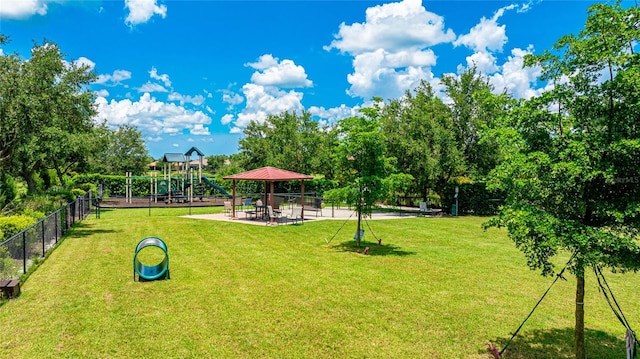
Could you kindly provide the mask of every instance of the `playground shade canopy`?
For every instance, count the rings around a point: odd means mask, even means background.
[[[265,188],[268,182],[271,184],[270,189],[270,193],[267,205],[272,205],[274,194],[274,182],[281,181],[300,180],[302,185],[301,195],[302,197],[301,202],[303,207],[304,205],[304,180],[310,180],[314,178],[311,176],[277,168],[275,167],[268,166],[232,175],[222,178],[225,180],[233,180],[233,197],[235,198],[235,180],[244,180],[265,181]],[[235,205],[233,208],[233,216],[235,219]],[[304,215],[304,207],[302,210],[302,215]]]

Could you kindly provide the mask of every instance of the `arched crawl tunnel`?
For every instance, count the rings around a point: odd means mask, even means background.
[[[150,281],[162,279],[169,279],[169,257],[167,247],[163,240],[157,237],[146,237],[137,244],[133,260],[134,275],[134,282],[136,279],[136,273],[138,276],[138,281]],[[153,248],[160,249],[163,254],[163,258],[156,264],[152,265],[144,264],[140,259],[138,254],[143,253],[152,252]]]

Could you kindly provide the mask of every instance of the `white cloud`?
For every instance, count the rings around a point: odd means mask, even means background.
[[[503,47],[506,43],[508,39],[506,35],[506,25],[498,25],[498,21],[505,11],[514,9],[516,5],[509,5],[498,10],[490,20],[484,17],[481,18],[480,23],[471,28],[469,33],[460,36],[454,41],[454,45],[457,46],[463,45],[477,51],[502,51]]]
[[[322,119],[327,123],[332,124],[336,124],[340,120],[346,118],[360,115],[359,111],[361,106],[349,107],[344,104],[341,104],[340,106],[332,108],[326,109],[323,107],[312,106],[308,109],[309,113]]]
[[[101,97],[105,97],[105,98],[109,96],[109,92],[105,89],[102,89],[95,92],[96,96]]]
[[[140,93],[161,92],[169,92],[166,88],[159,84],[150,82],[147,82],[138,89],[139,94]]]
[[[149,142],[159,142],[163,140],[163,137],[159,136],[154,136],[156,137],[148,136],[150,137],[146,137],[146,141]]]
[[[242,87],[242,91],[246,100],[246,105],[244,109],[236,115],[231,117],[228,115],[223,116],[221,121],[225,124],[234,124],[231,133],[239,133],[252,121],[263,122],[269,114],[277,114],[286,111],[301,111],[304,109],[301,103],[303,94],[292,90],[287,92],[274,87],[267,87],[251,83],[247,83]]]
[[[505,90],[510,94],[517,98],[523,98],[527,99],[542,93],[544,89],[534,87],[541,72],[541,68],[537,67],[531,67],[523,68],[525,55],[532,53],[534,47],[530,46],[525,50],[516,48],[511,51],[511,55],[501,67],[501,72],[489,76],[490,83],[494,86],[494,90],[499,93]]]
[[[280,62],[278,58],[274,58],[271,54],[265,54],[260,57],[258,62],[245,64],[257,70],[251,77],[251,81],[256,84],[266,86],[273,86],[291,88],[309,87],[313,85],[312,81],[308,80],[304,67],[297,65],[291,60],[285,59]]]
[[[429,82],[434,81],[434,76],[430,69],[430,65],[435,64],[436,58],[431,50],[421,51],[421,54],[410,58],[418,57],[423,59],[423,66],[417,65],[411,65],[411,61],[405,58],[402,62],[397,54],[389,54],[382,50],[357,55],[353,61],[354,73],[348,75],[347,80],[351,85],[350,89],[346,92],[352,96],[368,99],[374,96],[378,96],[384,99],[400,97],[408,89],[415,88],[422,79]],[[406,66],[398,66],[403,63]]]
[[[97,76],[95,83],[100,84],[111,86],[118,86],[121,82],[126,80],[131,79],[131,72],[126,70],[116,70],[111,74],[102,74]]]
[[[518,13],[525,13],[529,11],[532,7],[534,5],[536,5],[542,1],[543,0],[531,0],[527,3],[523,4],[518,7],[517,12]]]
[[[209,129],[204,127],[204,125],[202,124],[196,124],[190,129],[190,133],[193,135],[197,135],[206,136],[210,135]]]
[[[225,114],[221,119],[221,123],[224,125],[226,125],[232,122],[234,118],[235,117],[231,114]]]
[[[90,71],[94,69],[95,67],[95,63],[89,59],[85,57],[81,57],[74,61],[74,63],[78,66],[86,66]]]
[[[376,6],[366,9],[366,22],[347,25],[343,23],[331,44],[324,49],[329,50],[334,48],[353,56],[353,72],[347,76],[347,80],[351,85],[347,92],[350,96],[370,99],[373,95],[385,98],[396,98],[402,96],[406,90],[416,87],[422,79],[431,83],[434,79],[431,67],[436,64],[437,56],[429,47],[437,44],[455,41],[454,31],[446,28],[442,17],[425,9],[420,0],[404,0],[404,1]]]
[[[228,90],[222,90],[223,94],[222,97],[222,101],[231,105],[227,108],[230,110],[235,106],[243,102],[244,101],[244,97],[232,91]]]
[[[351,25],[341,24],[335,38],[326,49],[336,48],[344,53],[357,54],[378,50],[382,48],[390,52],[398,51],[403,49],[422,48],[455,40],[455,33],[450,29],[445,29],[444,18],[434,13],[426,11],[421,0],[405,0],[400,2],[380,5],[366,9],[366,21],[362,23],[355,23]]]
[[[0,18],[23,19],[36,15],[45,15],[47,12],[47,0],[0,0]]]
[[[177,105],[158,101],[148,93],[144,93],[137,102],[127,99],[119,101],[114,100],[108,101],[103,97],[97,97],[95,103],[98,113],[95,118],[99,120],[105,119],[110,127],[115,127],[126,125],[136,126],[146,136],[156,137],[162,134],[175,135],[181,133],[185,130],[189,131],[193,134],[200,134],[205,132],[204,126],[211,124],[211,118],[201,111],[193,111]]]
[[[163,82],[166,87],[170,87],[171,86],[171,82],[168,74],[164,74],[160,75],[157,73],[157,69],[153,66],[152,68],[149,72],[151,79],[157,80]]]
[[[125,7],[130,11],[125,20],[125,24],[129,26],[134,26],[139,24],[148,22],[153,15],[158,15],[165,19],[167,13],[167,9],[166,5],[158,5],[157,0],[125,0]]]
[[[194,105],[198,106],[202,105],[205,101],[205,97],[201,95],[189,96],[191,95],[183,95],[176,92],[173,92],[168,95],[168,100],[171,101],[179,101],[182,106],[186,103],[190,103]]]
[[[494,55],[488,52],[484,51],[474,53],[466,58],[468,68],[474,66],[478,69],[477,70],[483,73],[488,74],[493,73],[499,70],[496,61],[497,61]]]

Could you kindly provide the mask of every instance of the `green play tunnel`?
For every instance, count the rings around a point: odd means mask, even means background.
[[[134,282],[136,279],[136,273],[138,276],[138,281],[150,281],[162,279],[169,279],[169,257],[167,248],[165,242],[161,239],[157,237],[146,237],[137,244],[133,260],[134,275]],[[159,263],[152,265],[147,265],[141,262],[138,257],[141,252],[147,248],[147,251],[153,247],[161,249],[164,254],[163,258]]]

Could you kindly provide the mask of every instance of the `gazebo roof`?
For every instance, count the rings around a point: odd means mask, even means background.
[[[309,179],[309,180],[314,178],[311,176],[298,173],[273,167],[268,166],[224,177],[225,180],[250,180],[273,181],[303,180]]]

